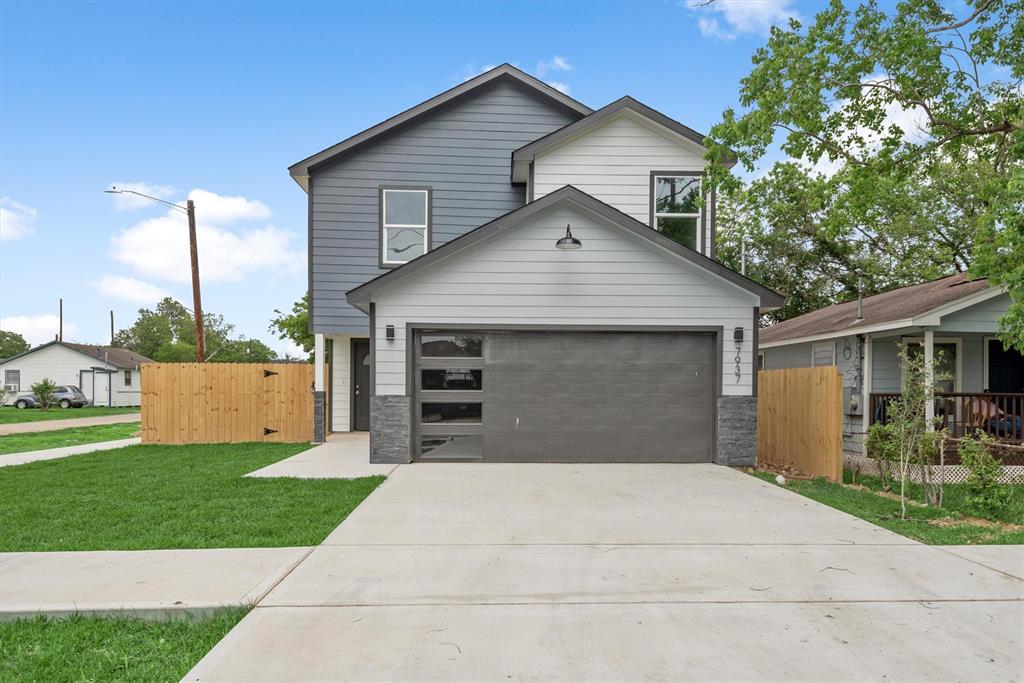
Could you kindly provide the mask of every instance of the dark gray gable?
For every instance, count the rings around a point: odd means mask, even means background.
[[[581,133],[598,126],[620,112],[629,110],[703,147],[706,136],[663,114],[629,96],[625,96],[612,103],[571,124],[557,130],[516,150],[513,154],[513,180],[517,182],[524,181],[528,172],[528,166],[542,151],[554,146],[569,137]],[[732,160],[730,166],[736,161]]]
[[[636,234],[714,274],[760,297],[760,307],[762,311],[781,307],[785,301],[781,295],[705,256],[665,236],[631,217],[572,186],[567,186],[492,221],[414,260],[349,291],[346,296],[350,305],[367,312],[374,292],[383,287],[393,284],[435,264],[560,203],[568,201]]]
[[[474,94],[479,89],[501,81],[514,82],[532,91],[534,95],[547,101],[549,105],[562,110],[576,118],[590,114],[593,110],[543,82],[508,64],[503,64],[446,91],[399,114],[290,166],[289,173],[303,188],[308,190],[308,177],[314,168],[328,162],[335,161],[382,136],[414,124],[422,118],[436,113],[438,109],[452,105]]]

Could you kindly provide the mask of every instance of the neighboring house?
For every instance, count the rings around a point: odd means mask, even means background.
[[[53,380],[56,384],[78,386],[94,406],[137,406],[141,404],[139,365],[152,360],[133,352],[120,348],[53,341],[34,348],[0,362],[4,385],[4,404],[11,404],[18,394],[30,392],[32,385],[46,378]]]
[[[515,68],[504,64],[290,167],[291,175],[309,195],[309,270],[310,314],[319,371],[329,354],[331,373],[317,372],[315,406],[322,416],[326,393],[330,431],[370,430],[372,461],[448,460],[491,461],[669,461],[753,464],[756,448],[757,315],[782,305],[782,297],[714,261],[715,199],[703,200],[700,185],[705,165],[704,136],[628,97],[595,111]]]
[[[920,353],[932,358],[940,395],[932,411],[956,437],[980,427],[1007,442],[1020,442],[1020,433],[1013,424],[1024,412],[1024,357],[1014,349],[1006,349],[996,337],[999,317],[1008,309],[1009,295],[984,280],[972,280],[965,273],[863,298],[858,316],[858,301],[832,305],[760,330],[761,366],[765,370],[835,364],[844,377],[844,428],[847,452],[860,453],[864,434],[873,422],[885,419],[887,403],[900,394],[902,384],[901,345],[910,353]],[[990,403],[998,412],[986,416],[983,411]],[[1001,423],[999,411],[1007,414]]]

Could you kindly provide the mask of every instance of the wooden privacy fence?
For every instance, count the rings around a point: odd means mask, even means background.
[[[834,366],[820,367],[761,371],[758,375],[758,462],[762,464],[791,467],[814,477],[825,477],[833,481],[842,481],[842,376]]]
[[[143,443],[158,444],[266,442],[296,442],[311,441],[313,437],[313,368],[312,364],[204,363],[148,363],[141,366],[141,393],[142,397],[141,438]]]

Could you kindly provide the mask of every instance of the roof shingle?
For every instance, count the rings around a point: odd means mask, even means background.
[[[857,300],[832,305],[765,328],[758,333],[761,344],[835,333],[839,334],[854,333],[860,329],[886,323],[910,319],[942,306],[987,289],[990,285],[986,279],[972,279],[967,273],[960,273],[940,279],[892,290],[863,298],[863,319],[857,320]]]

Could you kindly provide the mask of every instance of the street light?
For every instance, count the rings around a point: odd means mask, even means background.
[[[188,219],[191,263],[191,271],[194,307],[196,351],[196,361],[202,363],[205,359],[204,328],[201,301],[197,243],[194,201],[189,199],[184,207],[131,189],[119,189],[114,186],[105,193],[118,194],[129,193],[160,203],[186,214]]]

